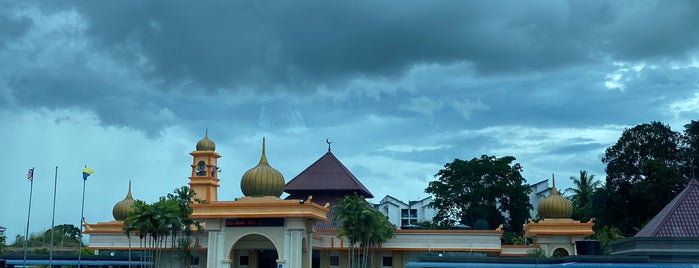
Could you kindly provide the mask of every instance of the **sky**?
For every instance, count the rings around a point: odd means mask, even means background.
[[[26,231],[30,186],[26,170],[35,167],[29,232],[51,228],[55,185],[55,224],[79,224],[84,187],[84,218],[90,223],[112,221],[112,207],[124,198],[131,180],[133,197],[150,203],[188,183],[195,145],[207,132],[221,155],[219,201],[241,197],[240,177],[259,162],[263,136],[268,160],[289,181],[328,151],[326,139],[332,140],[332,151],[373,194],[375,204],[388,194],[404,201],[426,198],[425,188],[443,166],[457,158],[466,160],[483,155],[516,157],[529,184],[556,176],[558,188],[572,187],[570,179],[584,169],[604,181],[603,153],[629,127],[658,120],[678,131],[699,115],[699,2],[691,0],[547,1],[333,1],[0,1],[0,163],[4,171],[0,198],[0,226],[6,227],[9,240]],[[85,183],[80,175],[85,164],[95,171]]]

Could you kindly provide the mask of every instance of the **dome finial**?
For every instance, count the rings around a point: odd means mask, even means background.
[[[131,185],[131,180],[129,180],[128,189],[127,195],[126,197],[127,199],[131,198],[132,200]]]
[[[268,162],[266,158],[266,139],[267,138],[263,137],[262,150],[262,155],[260,161],[260,163],[268,164]]]
[[[332,141],[329,141],[329,138],[326,138],[326,142],[328,145],[328,152],[332,151],[331,150],[331,145]]]
[[[551,194],[559,194],[556,187],[555,176],[553,172],[552,175],[552,187]]]
[[[208,137],[208,128],[205,128],[205,137]]]

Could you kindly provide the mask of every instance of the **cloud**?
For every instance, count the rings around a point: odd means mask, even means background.
[[[402,105],[402,108],[411,111],[424,115],[428,116],[432,116],[434,112],[442,107],[442,103],[438,101],[432,100],[431,98],[424,96],[419,97],[410,99],[408,104]]]
[[[378,151],[385,152],[408,153],[414,153],[419,152],[436,150],[445,148],[446,146],[441,145],[431,146],[418,146],[412,145],[405,144],[401,145],[390,145],[383,148]]]
[[[471,118],[472,114],[477,111],[485,111],[489,110],[489,106],[483,103],[479,100],[474,101],[468,100],[458,101],[460,100],[455,100],[450,102],[450,106],[454,109],[463,117],[467,119]]]
[[[171,1],[167,3],[145,3],[126,1],[107,3],[82,3],[78,6],[67,0],[65,5],[53,4],[65,9],[74,6],[89,26],[87,33],[97,49],[122,60],[122,64],[133,65],[128,59],[141,54],[153,68],[148,74],[148,78],[173,83],[190,81],[209,89],[252,89],[266,91],[284,88],[308,92],[359,76],[376,77],[392,77],[405,72],[413,65],[423,63],[449,64],[457,62],[471,62],[479,73],[494,74],[548,70],[612,57],[618,60],[635,60],[661,56],[678,57],[696,49],[698,44],[696,3],[689,1],[639,3],[635,1],[610,2],[600,1],[550,3],[545,1],[533,2],[526,6],[478,1],[446,3],[435,5],[414,1],[405,2],[399,7],[390,2],[350,3],[303,1],[288,4],[267,2],[219,2],[193,6],[185,1]],[[663,17],[660,23],[639,19]]]

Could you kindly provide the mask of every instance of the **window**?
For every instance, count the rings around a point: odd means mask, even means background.
[[[199,265],[199,256],[191,256],[190,263],[190,265]]]
[[[413,224],[417,222],[417,209],[401,209],[401,225],[403,226]]]
[[[332,266],[339,266],[340,263],[339,256],[330,256],[329,265]]]
[[[386,267],[390,267],[394,266],[392,264],[392,256],[383,256],[383,266]]]
[[[243,265],[247,266],[248,264],[248,260],[249,262],[248,256],[240,256],[240,258],[239,265]]]

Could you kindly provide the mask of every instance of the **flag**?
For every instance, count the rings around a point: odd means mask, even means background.
[[[83,170],[83,179],[86,180],[87,180],[87,178],[94,172],[90,167],[89,169],[86,165]]]
[[[32,168],[28,170],[27,178],[29,181],[33,181],[34,169],[35,168]]]

